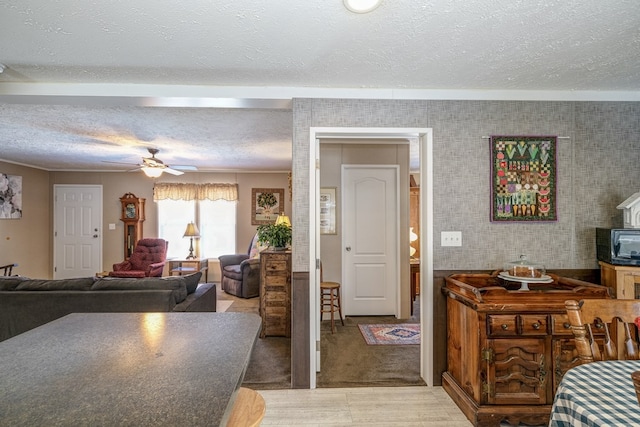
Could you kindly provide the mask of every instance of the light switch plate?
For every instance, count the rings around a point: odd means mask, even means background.
[[[114,223],[109,223],[108,227],[110,231],[111,230],[115,230],[116,228],[116,224]]]
[[[461,231],[442,231],[441,234],[441,246],[462,246],[462,235]]]

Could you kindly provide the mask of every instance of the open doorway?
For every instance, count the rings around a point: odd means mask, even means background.
[[[433,245],[432,230],[432,163],[431,159],[432,143],[432,134],[430,129],[400,128],[310,128],[311,144],[316,147],[311,152],[310,165],[317,165],[319,160],[319,147],[321,139],[343,139],[352,144],[362,143],[362,139],[387,142],[391,140],[404,141],[413,138],[417,140],[420,161],[419,172],[419,183],[422,194],[420,198],[421,226],[420,252],[424,254],[420,262],[422,272],[419,286],[422,291],[419,298],[420,309],[417,314],[423,331],[420,346],[420,376],[427,385],[433,385],[433,307],[433,286],[432,279],[433,263],[430,249]],[[320,180],[320,168],[315,168],[315,173],[310,173],[310,209],[312,221],[315,225],[310,232],[310,271],[316,273],[311,275],[310,294],[311,320],[311,376],[310,381],[312,389],[317,386],[315,372],[321,367],[320,356],[321,325],[319,319],[319,271],[317,267],[320,254],[319,214],[317,197]]]
[[[416,335],[420,318],[410,316],[412,310],[407,306],[411,296],[409,292],[409,141],[391,141],[381,140],[371,143],[364,139],[354,143],[320,142],[320,172],[321,196],[326,185],[336,184],[336,233],[323,233],[326,205],[321,204],[320,256],[324,264],[324,281],[341,284],[343,322],[338,323],[334,333],[327,314],[321,324],[320,347],[320,369],[316,378],[318,387],[407,386],[425,384],[420,375],[420,346]],[[337,163],[342,167],[335,171]]]

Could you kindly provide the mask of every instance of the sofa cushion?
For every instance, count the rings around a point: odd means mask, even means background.
[[[24,291],[28,290],[37,291],[77,290],[79,291],[90,290],[94,282],[95,278],[91,277],[87,277],[85,278],[55,279],[56,280],[36,279],[30,279],[22,281],[15,289],[19,291]]]
[[[198,271],[198,272],[187,275],[181,276],[174,276],[164,277],[163,280],[171,280],[180,278],[184,279],[187,291],[187,294],[191,294],[195,292],[197,288],[201,278],[202,272]]]
[[[28,280],[28,277],[16,276],[0,276],[0,291],[8,291],[13,290],[23,281]]]
[[[168,280],[170,278],[149,277],[136,279],[134,278],[124,278],[106,277],[97,279],[90,290],[161,290],[165,289],[172,290],[174,295],[174,299],[176,303],[182,302],[187,296],[186,284],[184,277],[176,276]]]

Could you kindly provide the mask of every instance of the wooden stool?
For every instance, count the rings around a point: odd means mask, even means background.
[[[330,313],[331,323],[331,333],[334,334],[334,314],[337,310],[343,327],[344,323],[341,310],[340,295],[340,284],[336,282],[320,282],[320,319],[322,322],[323,314],[326,313]]]
[[[257,391],[244,387],[240,387],[227,424],[228,427],[252,427],[259,426],[266,412],[266,405],[264,399]]]

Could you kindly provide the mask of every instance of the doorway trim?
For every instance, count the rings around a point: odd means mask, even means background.
[[[346,127],[310,127],[309,186],[309,216],[310,220],[309,233],[309,331],[310,341],[309,362],[310,388],[316,388],[316,374],[319,363],[318,353],[320,344],[320,327],[318,315],[319,275],[319,208],[317,199],[319,188],[319,149],[320,139],[353,139],[355,144],[360,139],[394,139],[419,138],[420,173],[420,228],[421,232],[420,247],[421,258],[420,263],[420,319],[421,329],[427,333],[421,333],[420,358],[420,375],[428,386],[434,386],[433,357],[434,349],[433,336],[434,318],[433,295],[433,134],[432,128],[368,128]]]

